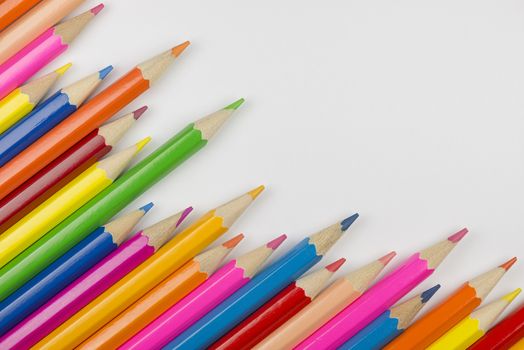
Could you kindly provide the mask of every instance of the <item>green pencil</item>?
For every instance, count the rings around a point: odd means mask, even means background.
[[[226,107],[189,125],[170,139],[147,157],[138,163],[103,191],[11,261],[0,269],[0,302],[69,250],[95,229],[102,225],[145,191],[206,145],[208,141],[236,109],[245,101],[241,99]]]

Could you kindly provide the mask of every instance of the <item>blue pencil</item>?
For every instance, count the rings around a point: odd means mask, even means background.
[[[435,286],[414,297],[394,306],[382,314],[353,337],[342,345],[338,350],[378,350],[382,348],[402,333],[406,329],[417,314],[438,290],[440,285]]]
[[[75,111],[87,98],[96,88],[112,69],[111,65],[71,85],[60,90],[40,104],[29,114],[3,133],[0,137],[0,167],[5,164]]]
[[[164,349],[190,349],[190,350],[207,348],[253,312],[265,303],[285,287],[301,276],[305,272],[318,262],[322,257],[358,217],[357,213],[303,240],[290,250],[282,257],[258,274],[254,278],[179,336],[169,343]]]
[[[54,296],[115,249],[120,245],[138,222],[152,207],[154,203],[150,203],[109,223],[96,229],[82,241],[15,292],[0,303],[0,335],[4,334]]]

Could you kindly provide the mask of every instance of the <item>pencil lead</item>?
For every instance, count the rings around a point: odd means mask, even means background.
[[[94,7],[90,10],[95,16],[103,9],[105,5],[102,3]]]
[[[183,210],[183,211],[176,225],[176,227],[180,226],[180,225],[192,211],[194,207],[190,206]]]
[[[236,101],[230,104],[223,109],[230,109],[235,110],[239,108],[245,101],[244,98],[241,98]]]
[[[349,217],[341,221],[343,222],[339,223],[341,224],[341,229],[342,231],[346,231],[353,223],[359,216],[359,215],[357,212]]]
[[[507,271],[514,265],[517,260],[517,257],[514,257],[512,258],[501,265],[498,267],[500,267]]]
[[[335,272],[346,262],[346,260],[345,258],[341,258],[337,260],[326,266],[325,269],[329,271],[334,273]]]
[[[463,229],[448,237],[448,239],[450,242],[457,243],[468,233],[468,229],[467,228],[463,228]]]
[[[68,63],[55,70],[56,73],[61,76],[62,75],[72,66],[72,63]]]
[[[229,249],[233,249],[235,247],[244,239],[244,235],[242,234],[238,234],[238,235],[227,241],[221,245]]]
[[[264,185],[261,185],[248,192],[254,200],[255,199],[256,199],[265,188]]]
[[[394,251],[393,251],[378,259],[384,266],[388,264],[396,255],[397,253]]]
[[[185,42],[172,48],[171,51],[172,55],[176,57],[178,57],[190,44],[190,42],[189,41],[185,41]]]
[[[145,213],[149,212],[149,211],[154,205],[154,203],[152,202],[149,203],[139,208],[139,210],[141,210],[145,212]]]
[[[421,302],[423,303],[427,303],[438,290],[439,290],[441,286],[442,285],[438,284],[425,291],[421,294]]]
[[[511,302],[520,294],[522,290],[521,288],[518,288],[513,291],[502,297],[502,299],[506,300],[507,302]]]
[[[151,137],[147,137],[137,143],[136,144],[136,153],[140,152],[144,147],[145,145],[151,141]]]
[[[133,112],[133,116],[135,120],[138,120],[148,108],[148,106],[142,106]]]
[[[99,79],[101,80],[105,78],[113,69],[113,66],[111,65],[108,66],[99,71]]]
[[[267,243],[266,246],[267,247],[273,250],[275,250],[287,239],[287,235],[283,234],[278,237]]]

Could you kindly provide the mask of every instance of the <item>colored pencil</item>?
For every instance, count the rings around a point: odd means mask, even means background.
[[[34,349],[41,349],[72,348],[77,346],[127,308],[206,247],[227,231],[228,229],[261,192],[264,188],[261,186],[207,213],[175,237],[150,259],[118,282],[49,335],[38,344]]]
[[[0,295],[15,290],[70,249],[94,229],[106,222],[133,200],[177,167],[192,155],[205,146],[220,127],[244,100],[240,100],[221,110],[189,125],[128,171],[104,191],[76,212],[0,270]]]
[[[516,345],[511,346],[510,350],[524,350],[524,338],[522,339],[515,344]]]
[[[139,232],[86,272],[0,339],[0,348],[27,348],[32,346],[81,309],[111,286],[153,255],[162,245],[168,241],[171,235],[190,212],[191,208],[187,209]]]
[[[302,277],[289,285],[256,311],[211,346],[209,349],[236,349],[249,350],[276,329],[311,302],[325,286],[331,277],[344,263],[346,259],[342,258],[332,263],[317,271]]]
[[[318,296],[312,303],[308,305],[298,313],[254,347],[254,349],[266,349],[277,350],[290,349],[298,344],[317,329],[333,317],[344,308],[349,305],[364,293],[385,267],[395,256],[396,252],[391,252],[386,255],[338,279]]]
[[[93,165],[77,177],[5,232],[0,235],[0,266],[3,266],[44,235],[50,230],[82,206],[97,194],[110,185],[123,171],[140,150],[149,142],[150,138],[146,138],[125,150],[98,162]]]
[[[124,134],[141,116],[147,109],[146,105],[114,121],[102,126],[91,133],[47,166],[41,170],[9,195],[0,201],[0,232],[4,232],[24,216],[50,197],[77,176],[112,150]]]
[[[0,335],[4,334],[27,316],[49,300],[114,250],[123,242],[136,224],[151,208],[154,204],[150,203],[143,207],[98,228],[77,245],[0,304]]]
[[[54,25],[83,2],[85,0],[43,0],[14,23],[0,33],[0,65],[19,51],[45,31]]]
[[[208,347],[229,331],[236,325],[255,311],[280,291],[300,276],[319,261],[357,218],[359,214],[355,214],[311,236],[304,239],[275,262],[266,268],[215,308],[164,347],[164,349],[199,349]]]
[[[264,245],[236,259],[231,261],[214,274],[205,282],[139,332],[119,348],[121,350],[160,349],[178,335],[215,307],[250,280],[259,270],[264,263],[287,237],[282,235]]]
[[[71,63],[65,65],[50,73],[34,80],[16,89],[0,101],[0,134],[1,134],[34,109],[34,108],[49,91],[59,77],[63,75],[70,67]]]
[[[80,15],[55,26],[46,31],[13,56],[0,65],[0,98],[3,98],[26,81],[36,73],[66,50],[72,42],[87,24],[93,18],[102,10],[103,5],[101,4]]]
[[[472,350],[505,350],[510,348],[517,343],[520,339],[524,339],[524,303],[515,311],[500,322],[485,335],[469,348]]]
[[[411,326],[404,333],[389,344],[386,348],[390,350],[417,349],[422,350],[426,348],[455,325],[461,320],[470,314],[477,308],[507,271],[515,262],[517,258],[513,258],[497,267],[467,282],[454,293],[438,306],[430,311]]]
[[[335,349],[347,341],[398,301],[420,283],[429,277],[456,245],[467,234],[467,229],[463,229],[444,240],[422,251],[414,254],[400,266],[377,283],[358,299],[339,313],[296,347],[296,349]]]
[[[116,349],[143,328],[153,321],[169,308],[207,280],[210,275],[216,270],[223,260],[236,246],[244,237],[242,233],[212,249],[204,252],[189,261],[116,317],[75,349]]]
[[[343,350],[380,350],[393,339],[403,332],[409,325],[413,319],[440,287],[440,285],[436,285],[422,293],[390,308],[344,344],[338,349]]]
[[[20,185],[79,141],[148,89],[153,82],[160,76],[169,65],[190,43],[186,42],[137,66],[117,81],[92,98],[73,114],[4,166],[0,168],[0,199],[4,198],[7,194]]]
[[[518,295],[522,290],[519,288],[514,291],[491,303],[475,311],[470,315],[465,318],[447,332],[427,348],[429,350],[459,350],[466,349],[485,334],[500,315]]]
[[[1,167],[70,115],[79,107],[98,86],[101,82],[110,72],[113,68],[111,65],[97,72],[60,90],[40,104],[30,113],[6,131],[0,137],[0,165]]]
[[[42,0],[4,0],[0,2],[0,31],[4,30],[7,27],[17,19]]]

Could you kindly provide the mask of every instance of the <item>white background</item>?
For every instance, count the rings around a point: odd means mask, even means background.
[[[261,183],[268,189],[227,235],[243,232],[248,236],[235,254],[252,249],[283,232],[289,236],[285,249],[312,233],[358,210],[362,216],[327,257],[325,263],[343,256],[349,259],[342,271],[347,272],[394,249],[400,254],[392,264],[466,226],[471,233],[417,292],[438,282],[444,286],[435,298],[440,300],[463,282],[515,255],[522,255],[524,226],[522,205],[524,196],[524,4],[520,1],[449,0],[425,1],[230,1],[107,0],[106,7],[73,44],[69,51],[44,71],[71,60],[74,66],[60,84],[69,83],[112,63],[116,68],[107,80],[111,82],[142,61],[186,39],[193,43],[160,81],[124,111],[147,104],[151,109],[119,145],[120,149],[149,134],[154,138],[144,151],[146,155],[187,124],[243,96],[248,101],[211,143],[202,151],[132,204],[132,209],[151,200],[157,205],[142,224],[152,223],[190,204],[196,208],[191,219]],[[516,265],[491,294],[489,301],[523,284],[524,264]],[[76,14],[98,3],[88,0]]]

